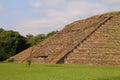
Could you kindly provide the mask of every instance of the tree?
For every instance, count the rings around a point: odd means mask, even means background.
[[[0,61],[2,61],[14,55],[15,55],[24,50],[27,48],[32,47],[31,53],[32,55],[33,47],[32,46],[37,44],[41,42],[45,39],[49,37],[54,35],[54,33],[55,35],[57,31],[53,31],[47,34],[48,35],[43,34],[39,34],[34,36],[32,34],[26,35],[26,37],[23,36],[19,34],[20,33],[15,31],[9,30],[8,31],[1,28],[0,29]]]
[[[0,28],[0,33],[4,31],[4,29],[2,28]]]
[[[27,36],[26,34],[26,38],[25,36],[27,43],[28,45],[29,43],[29,47],[33,45],[33,41],[34,37],[32,34],[28,34]]]
[[[49,37],[52,36],[58,32],[59,31],[51,31],[53,32],[49,32],[46,36],[47,39]]]
[[[46,39],[46,38],[45,34],[39,34],[35,36],[34,39],[34,44],[37,44],[41,42],[45,39]]]
[[[45,34],[38,34],[35,36],[34,36],[31,34],[27,35],[26,36],[26,40],[29,45],[32,46],[39,43],[45,39],[46,38]]]
[[[10,30],[8,31],[2,31],[0,34],[0,61],[2,61],[16,54],[29,47],[29,46],[26,42],[25,38],[22,36],[17,32]]]

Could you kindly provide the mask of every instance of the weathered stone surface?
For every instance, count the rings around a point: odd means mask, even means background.
[[[65,26],[65,28],[53,36],[46,40],[36,46],[33,47],[33,51],[31,56],[30,58],[30,53],[32,48],[30,48],[14,56],[7,60],[13,59],[13,57],[16,62],[25,62],[31,58],[32,62],[35,63],[51,63],[55,64],[56,63],[75,64],[81,64],[100,65],[120,65],[120,12],[116,12],[118,13],[114,13],[99,15],[95,16],[82,20],[77,21]]]

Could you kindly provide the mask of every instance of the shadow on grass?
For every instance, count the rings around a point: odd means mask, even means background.
[[[108,76],[108,77],[95,79],[96,80],[120,80],[120,76],[112,77]]]

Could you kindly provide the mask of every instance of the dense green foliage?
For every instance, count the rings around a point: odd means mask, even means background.
[[[31,34],[27,35],[26,34],[26,39],[27,43],[31,46],[37,44],[41,42],[45,39],[46,39],[46,35],[44,34],[39,34],[35,36],[34,36]]]
[[[57,34],[55,33],[59,31],[53,31],[49,33],[46,35],[46,39],[47,38],[55,34]]]
[[[18,32],[10,30],[5,30],[1,28],[0,29],[0,61],[2,61],[20,52],[26,49],[27,48],[28,48],[34,45],[39,43],[45,39],[55,34],[57,31],[54,31],[49,33],[45,35],[46,34],[40,34],[33,36],[32,34],[26,35],[26,37],[23,36],[18,33]]]
[[[0,29],[0,61],[1,61],[7,58],[16,54],[25,49],[29,47],[27,43],[26,42],[25,38],[22,36],[17,32],[10,30],[11,31],[7,31]]]
[[[50,37],[51,36],[57,33],[59,31],[51,31],[53,32],[49,32],[49,33],[45,35],[46,34],[38,34],[34,36],[35,35],[30,34],[26,35],[26,39],[27,43],[31,46],[37,44],[41,42],[45,39]]]
[[[27,64],[26,64],[6,63],[0,63],[0,79],[5,80],[120,80],[120,67],[101,66],[93,66],[77,65],[65,65],[59,64],[61,65],[55,64],[57,65],[53,65],[47,64],[49,65],[39,64],[34,64],[30,67],[29,68]]]

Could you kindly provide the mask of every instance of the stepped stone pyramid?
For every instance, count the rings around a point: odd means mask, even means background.
[[[98,15],[82,20],[76,21],[72,23],[65,26],[64,29],[63,29],[56,34],[49,38],[45,40],[41,43],[26,50],[6,60],[7,61],[14,59],[15,62],[27,62],[30,58],[33,64],[34,63],[44,63],[59,64],[57,63],[64,64],[80,64],[99,65],[120,65],[120,12],[115,12],[113,13],[108,13],[100,15]]]

